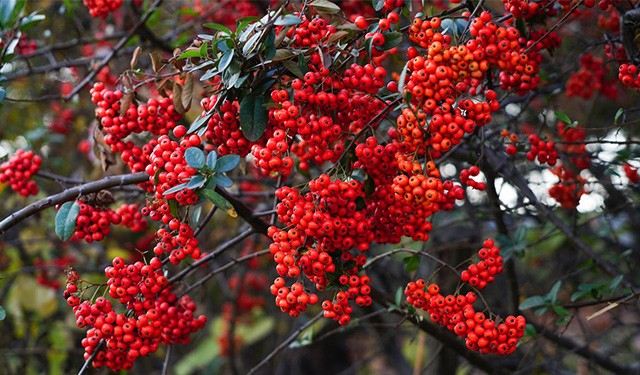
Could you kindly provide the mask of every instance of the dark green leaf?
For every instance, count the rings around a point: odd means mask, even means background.
[[[170,212],[174,217],[178,217],[179,215],[178,208],[178,204],[177,200],[173,199],[170,199],[168,202]]]
[[[277,26],[286,26],[297,25],[303,22],[302,21],[299,17],[291,14],[287,14],[289,15],[284,15],[275,20],[274,24]]]
[[[250,93],[244,97],[240,105],[240,111],[239,115],[242,132],[249,141],[254,142],[258,141],[263,134],[266,128],[268,120],[268,110],[262,105],[265,103],[263,95],[257,95]]]
[[[291,60],[284,60],[286,61],[282,61],[282,63],[285,67],[286,68],[297,77],[301,79],[305,77],[299,66],[300,65]]]
[[[6,313],[5,309],[1,306],[0,307],[0,321],[3,321],[6,317]]]
[[[208,169],[214,170],[216,166],[218,156],[216,151],[214,150],[212,150],[207,156],[207,160],[206,164]]]
[[[619,275],[610,281],[608,288],[609,289],[609,293],[612,293],[619,285],[623,279],[623,275]]]
[[[372,5],[375,11],[380,11],[384,6],[384,0],[372,0]]]
[[[2,102],[6,94],[6,92],[4,88],[0,87],[0,103]]]
[[[221,186],[225,188],[229,188],[233,185],[233,181],[231,179],[224,175],[219,173],[217,173],[212,176],[212,181]]]
[[[191,147],[186,150],[184,154],[184,158],[188,165],[194,168],[198,169],[202,168],[205,164],[206,158],[204,152],[200,149],[196,147]]]
[[[557,294],[562,283],[561,281],[557,281],[553,286],[547,297],[548,301],[549,301],[552,303],[554,303],[556,299]]]
[[[398,287],[398,288],[396,291],[394,300],[396,305],[396,306],[400,306],[402,301],[403,291],[402,287]]]
[[[412,272],[418,269],[420,262],[420,256],[417,254],[413,254],[413,255],[403,258],[403,263],[405,263],[406,267],[406,272]]]
[[[397,46],[401,43],[402,43],[402,33],[398,32],[390,32],[384,34],[385,40],[384,44],[378,48],[381,50],[388,50]]]
[[[520,302],[519,309],[521,310],[525,310],[531,308],[547,305],[547,301],[544,297],[540,296],[533,296],[526,299],[521,303]]]
[[[359,182],[363,182],[367,179],[367,175],[365,171],[361,168],[355,168],[351,173],[351,178]]]
[[[624,110],[623,108],[619,108],[615,115],[614,120],[614,125],[617,125],[618,123],[619,118],[621,117],[624,112]]]
[[[241,159],[239,155],[233,154],[229,154],[231,155],[226,155],[219,158],[214,169],[217,172],[222,173],[230,171],[236,167],[239,163]]]
[[[232,35],[233,34],[231,30],[225,26],[220,24],[214,23],[206,23],[202,26],[205,27],[217,30],[228,35]]]
[[[167,190],[163,193],[163,195],[167,195],[175,193],[186,188],[188,184],[189,183],[181,183]]]
[[[554,112],[554,113],[557,118],[563,122],[564,122],[567,124],[571,124],[572,122],[569,117],[565,114],[560,112]]]
[[[337,5],[329,1],[325,0],[313,0],[309,5],[315,9],[318,13],[323,14],[334,14],[339,12],[341,8]]]
[[[561,306],[557,305],[553,305],[552,308],[555,313],[562,316],[569,316],[570,314],[570,312],[565,308]]]
[[[56,234],[62,241],[66,241],[70,239],[73,235],[75,231],[76,227],[76,220],[78,216],[79,212],[79,204],[77,200],[73,202],[67,202],[62,205],[58,211],[56,215],[55,222],[55,230]]]
[[[403,88],[405,83],[407,71],[408,69],[408,61],[404,66],[401,72],[398,83],[398,92],[401,93],[403,92]]]
[[[219,194],[212,189],[204,189],[202,192],[205,197],[211,201],[214,205],[220,209],[224,210],[228,215],[235,218],[237,214],[231,203]]]

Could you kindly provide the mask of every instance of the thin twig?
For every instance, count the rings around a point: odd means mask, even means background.
[[[261,367],[265,365],[276,355],[281,351],[286,348],[289,344],[295,340],[297,336],[320,319],[323,315],[322,311],[312,318],[306,323],[293,332],[288,338],[279,345],[270,353],[259,363],[248,372],[247,375],[251,375],[258,371]]]
[[[105,341],[104,339],[100,339],[100,340],[94,349],[93,353],[91,355],[85,362],[80,370],[77,375],[83,375],[86,370],[88,369],[89,365],[96,357]]]

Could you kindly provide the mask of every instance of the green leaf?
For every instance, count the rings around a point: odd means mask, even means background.
[[[233,181],[231,179],[224,175],[219,173],[216,173],[211,177],[213,182],[214,182],[218,185],[223,186],[221,187],[227,188],[231,187],[233,185]]]
[[[170,212],[174,217],[178,217],[179,215],[178,208],[178,204],[177,200],[173,199],[170,199],[168,202]]]
[[[243,98],[240,105],[239,117],[242,131],[245,136],[249,141],[254,142],[258,141],[263,134],[267,126],[268,118],[268,110],[262,105],[265,103],[264,96],[250,93]]]
[[[215,168],[216,172],[222,173],[230,171],[236,167],[239,163],[241,159],[239,155],[233,154],[225,155],[218,159]]]
[[[284,60],[286,61],[282,61],[282,63],[285,67],[286,68],[297,77],[303,80],[304,76],[304,75],[302,71],[299,66],[299,64],[291,60]]]
[[[75,231],[76,227],[76,220],[78,216],[79,212],[79,204],[77,200],[73,202],[67,202],[62,205],[58,211],[56,215],[55,222],[55,230],[56,234],[62,241],[66,241],[70,239],[73,235]]]
[[[617,125],[618,123],[619,118],[621,117],[624,112],[624,110],[623,108],[619,108],[615,115],[614,120],[614,125]]]
[[[400,305],[402,301],[403,292],[403,288],[402,287],[398,287],[395,294],[395,299],[394,299],[396,306],[400,306]]]
[[[215,206],[224,211],[230,216],[236,218],[237,214],[231,203],[219,194],[212,189],[207,188],[202,191],[203,195],[212,202]]]
[[[202,168],[205,164],[205,160],[206,160],[204,152],[200,149],[196,147],[190,147],[185,151],[184,158],[188,165],[194,168],[198,169]]]
[[[401,43],[402,43],[402,33],[398,32],[390,32],[384,34],[385,39],[385,43],[381,46],[378,48],[381,50],[388,50],[393,48],[397,46]]]
[[[536,307],[543,306],[547,304],[547,299],[541,296],[533,296],[526,299],[521,303],[520,302],[519,308],[520,310],[524,310]]]
[[[262,33],[258,32],[251,36],[251,38],[243,45],[243,49],[242,51],[245,56],[249,55],[254,49],[256,46],[256,44],[261,36],[262,36]]]
[[[302,21],[299,17],[291,14],[287,14],[287,15],[280,16],[279,18],[275,20],[274,24],[277,26],[288,26],[297,25],[303,22]]]
[[[406,272],[412,272],[418,269],[420,262],[420,256],[417,254],[413,254],[413,255],[403,258],[403,261],[406,265]]]
[[[178,58],[179,59],[183,59],[195,57],[201,57],[201,51],[199,50],[189,50],[191,51],[186,51],[181,54]]]
[[[384,0],[372,0],[372,5],[375,11],[380,11],[384,6]]]
[[[174,186],[163,193],[163,195],[167,195],[175,193],[186,188],[188,184],[189,183],[182,183],[175,186]]]
[[[547,296],[548,301],[552,303],[554,303],[556,299],[557,294],[562,283],[562,281],[557,281],[553,286],[551,290]]]
[[[229,36],[233,34],[231,30],[227,27],[223,25],[215,23],[206,23],[202,25],[204,26],[203,27],[211,28],[212,29],[217,30],[228,35]]]
[[[4,88],[0,87],[0,103],[2,102],[6,94],[6,92]]]
[[[200,49],[200,56],[205,57],[207,56],[208,41],[204,41],[201,46]]]
[[[329,1],[325,0],[315,0],[309,4],[312,7],[319,13],[322,14],[333,14],[337,13],[341,10],[339,6]]]
[[[404,66],[401,72],[398,83],[398,92],[401,94],[403,91],[403,89],[405,82],[408,69],[408,63],[410,62],[407,62]]]
[[[569,316],[570,314],[570,312],[565,308],[561,306],[557,305],[553,305],[552,308],[555,313],[562,316]]]
[[[555,116],[560,120],[566,123],[567,124],[572,124],[572,122],[569,117],[565,114],[560,112],[555,111],[557,112],[554,112]]]
[[[35,11],[29,15],[25,17],[21,20],[21,23],[19,29],[22,33],[28,30],[46,18],[44,14],[39,14],[37,13],[39,12]]]
[[[213,150],[207,155],[207,159],[206,164],[208,169],[214,170],[216,166],[218,156],[216,151],[214,150]]]
[[[230,49],[223,54],[219,61],[217,70],[222,73],[231,63],[233,59],[234,55],[234,50]]]
[[[202,176],[197,175],[199,176],[193,176],[188,183],[186,188],[193,190],[197,189],[205,185],[206,179]]]
[[[527,324],[524,332],[525,336],[530,337],[535,337],[537,334],[535,327],[531,324]]]
[[[609,289],[609,293],[612,293],[619,285],[623,279],[623,275],[619,275],[610,281],[608,288]]]
[[[3,321],[6,317],[6,311],[0,304],[0,321]]]
[[[355,168],[351,173],[351,178],[357,181],[362,183],[363,181],[364,183],[367,178],[367,175],[365,171],[361,168]]]

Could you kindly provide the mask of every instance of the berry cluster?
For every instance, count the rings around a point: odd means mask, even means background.
[[[270,288],[272,294],[276,296],[275,302],[282,312],[288,313],[292,317],[296,317],[307,309],[307,304],[315,304],[319,301],[317,295],[313,294],[308,294],[300,283],[295,283],[291,285],[291,289],[285,286],[285,280],[281,277],[277,277]]]
[[[523,316],[508,316],[501,322],[486,317],[484,313],[475,311],[473,304],[476,300],[476,294],[470,291],[465,295],[460,294],[443,296],[437,284],[431,284],[427,287],[426,282],[422,279],[408,283],[405,289],[408,303],[429,313],[431,319],[465,339],[466,344],[469,349],[485,354],[489,353],[502,355],[506,355],[515,351],[519,338],[523,336],[526,322]],[[484,242],[484,248],[480,250],[479,254],[483,260],[476,265],[471,266],[461,274],[461,280],[472,284],[471,280],[479,279],[477,286],[479,290],[494,279],[490,274],[489,268],[499,274],[502,265],[486,266],[491,259],[498,263],[499,251],[491,239]],[[488,267],[482,271],[478,271],[481,265]],[[476,275],[470,276],[475,271]]]
[[[609,67],[604,65],[604,59],[595,57],[591,54],[587,52],[580,60],[581,69],[571,75],[567,83],[567,97],[579,96],[585,99],[590,99],[596,91],[601,93],[607,98],[615,99],[617,95],[616,87],[613,81],[604,79]]]
[[[133,141],[123,141],[126,137],[133,133],[137,134],[147,131],[156,136],[161,135],[167,135],[175,128],[177,123],[182,117],[176,110],[170,97],[159,100],[151,98],[144,104],[136,105],[131,103],[122,116],[120,107],[123,94],[120,90],[113,91],[106,88],[104,83],[96,82],[90,91],[93,101],[97,106],[95,114],[103,130],[106,134],[104,138],[106,144],[111,147],[111,151],[120,153],[123,161],[128,165],[132,172],[144,171],[150,163],[150,154],[160,141],[153,138],[150,143],[142,147],[135,145]]]
[[[470,177],[475,177],[479,175],[480,171],[477,166],[473,166],[468,169],[461,170],[460,175],[460,182],[463,184],[480,191],[484,191],[486,187],[486,184],[482,182],[478,182]]]
[[[170,188],[186,182],[196,173],[196,169],[189,166],[184,158],[184,152],[191,147],[198,147],[201,143],[201,138],[194,133],[188,137],[183,138],[179,143],[170,139],[168,135],[163,135],[158,138],[157,144],[153,149],[149,156],[151,163],[146,166],[145,170],[150,177],[150,183],[152,183],[156,199],[161,200],[165,198],[168,200],[174,199],[183,205],[188,205],[195,204],[198,198],[194,191],[190,189],[183,189],[176,192],[165,194]]]
[[[240,128],[240,124],[238,116],[239,109],[238,104],[225,101],[220,107],[218,111],[212,115],[207,124],[208,128],[204,134],[204,138],[209,140],[216,146],[218,155],[237,154],[243,157],[247,155],[251,147],[251,142],[247,140]],[[200,103],[203,110],[203,116],[208,112],[212,110],[217,100],[217,95],[210,98],[204,98]]]
[[[121,221],[121,216],[116,212],[110,209],[102,207],[95,207],[87,203],[80,201],[79,204],[79,213],[76,219],[76,226],[74,234],[72,238],[79,240],[83,240],[88,243],[95,241],[100,241],[111,232],[111,224],[119,224]]]
[[[196,304],[187,296],[179,298],[166,287],[167,282],[160,269],[161,261],[154,257],[147,266],[140,262],[127,266],[122,258],[115,258],[112,267],[108,267],[105,272],[109,279],[107,283],[110,295],[125,304],[129,312],[125,314],[117,314],[110,301],[103,297],[98,297],[93,304],[90,300],[81,301],[81,296],[85,290],[82,281],[74,271],[69,270],[67,286],[64,295],[75,314],[77,327],[90,327],[82,344],[85,349],[84,359],[89,359],[100,343],[104,339],[104,346],[100,348],[92,364],[96,368],[105,366],[114,371],[131,369],[135,360],[141,356],[146,356],[156,351],[160,343],[167,345],[174,343],[186,343],[190,341],[190,334],[204,327],[206,316],[195,317]]]
[[[109,12],[113,12],[122,6],[123,0],[83,0],[84,5],[88,8],[90,13],[92,17],[105,19],[108,16]]]
[[[179,222],[179,220],[174,218],[169,223],[169,230],[162,228],[157,231],[156,235],[159,241],[154,248],[154,253],[159,256],[166,252],[170,252],[169,260],[176,265],[188,256],[190,256],[194,259],[199,259],[202,254],[198,245],[198,241],[194,236],[194,230],[188,224]]]
[[[588,193],[585,188],[586,180],[581,176],[577,174],[566,166],[561,164],[556,167],[549,170],[558,177],[559,182],[553,184],[549,191],[549,195],[558,202],[560,203],[561,207],[568,209],[575,209],[579,202],[581,196]]]
[[[618,75],[619,80],[621,81],[623,85],[633,88],[640,91],[640,73],[636,64],[630,64],[624,63],[619,66]]]
[[[493,282],[495,278],[495,275],[501,273],[503,269],[503,259],[498,248],[494,245],[493,240],[489,239],[484,244],[485,247],[478,251],[478,256],[482,259],[478,263],[470,265],[467,270],[463,271],[460,277],[461,281],[466,282],[480,290],[485,288],[487,284]]]
[[[42,161],[41,157],[33,153],[33,151],[25,151],[19,148],[15,154],[10,157],[8,161],[4,162],[0,165],[0,182],[4,183],[8,183],[12,190],[23,196],[36,195],[39,191],[38,187],[34,181],[30,181],[31,177],[39,171]]]
[[[373,302],[369,295],[371,291],[369,284],[370,278],[366,275],[359,276],[354,274],[349,276],[345,275],[340,276],[339,280],[340,284],[346,287],[346,291],[341,291],[337,293],[334,301],[326,300],[322,303],[323,313],[324,317],[332,319],[342,325],[347,325],[350,321],[350,315],[353,311],[353,307],[348,302],[354,299],[357,306],[368,306]]]
[[[116,210],[116,214],[120,215],[120,225],[130,228],[134,232],[141,232],[146,230],[148,226],[148,222],[144,218],[136,204],[124,204]]]
[[[529,136],[528,141],[531,145],[531,149],[527,152],[526,156],[530,161],[534,161],[537,157],[538,162],[542,164],[548,164],[549,166],[553,166],[557,163],[558,155],[555,143],[551,141],[546,142],[542,140],[540,140],[538,135],[534,134]]]

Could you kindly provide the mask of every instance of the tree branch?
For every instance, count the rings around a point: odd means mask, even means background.
[[[77,198],[84,195],[97,192],[117,186],[121,186],[141,183],[149,180],[149,175],[145,172],[138,172],[140,173],[107,177],[103,179],[74,187],[31,204],[12,214],[4,219],[0,222],[0,235],[4,234],[8,229],[25,219],[45,209]]]

